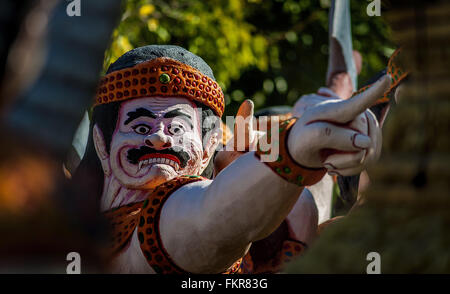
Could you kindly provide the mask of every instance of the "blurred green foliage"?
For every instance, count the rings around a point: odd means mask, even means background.
[[[207,1],[193,0],[129,0],[124,2],[121,23],[113,33],[111,47],[106,51],[104,65],[105,69],[122,54],[136,47],[152,44],[171,44],[181,46],[202,57],[211,67],[226,96],[226,115],[234,115],[241,102],[246,98],[251,98],[255,103],[256,109],[273,105],[292,104],[303,94],[315,91],[324,84],[328,58],[328,11],[331,0],[211,0]],[[395,46],[390,40],[390,32],[382,17],[369,17],[366,13],[367,1],[351,1],[353,40],[354,49],[359,50],[363,57],[363,69],[359,81],[360,85],[387,65],[387,61]]]

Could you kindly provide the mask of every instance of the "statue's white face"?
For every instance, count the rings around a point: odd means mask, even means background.
[[[215,142],[206,142],[205,149],[203,148],[201,126],[201,110],[196,105],[186,98],[175,98],[151,97],[130,100],[122,103],[119,112],[117,125],[112,137],[108,159],[111,172],[124,187],[135,189],[147,189],[152,188],[166,181],[181,175],[199,175],[206,166],[215,147]],[[94,140],[98,140],[94,135]]]

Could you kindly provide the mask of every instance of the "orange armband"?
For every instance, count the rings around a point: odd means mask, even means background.
[[[313,185],[322,179],[326,172],[326,169],[322,168],[317,169],[304,167],[296,162],[289,153],[287,146],[287,141],[290,130],[297,120],[297,118],[291,118],[280,122],[279,133],[279,137],[275,138],[271,136],[271,129],[268,130],[266,137],[271,140],[269,150],[267,151],[262,151],[261,146],[261,139],[259,143],[255,154],[261,161],[261,155],[266,154],[271,154],[272,149],[278,145],[279,149],[279,153],[277,159],[271,162],[263,162],[278,175],[287,181],[295,184],[299,186],[309,186]]]

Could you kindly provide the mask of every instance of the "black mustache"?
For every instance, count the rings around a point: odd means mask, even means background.
[[[180,148],[176,148],[176,150],[172,147],[160,150],[156,150],[147,146],[142,146],[139,148],[130,149],[127,154],[127,158],[130,163],[134,164],[138,164],[140,158],[145,155],[150,154],[156,153],[163,154],[167,154],[175,156],[180,160],[180,167],[182,168],[186,167],[187,163],[190,159],[190,158],[189,154]]]

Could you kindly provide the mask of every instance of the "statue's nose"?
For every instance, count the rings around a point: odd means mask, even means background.
[[[168,136],[161,130],[159,130],[159,131],[148,136],[144,141],[146,145],[155,149],[159,150],[167,148],[172,147],[172,138]]]

